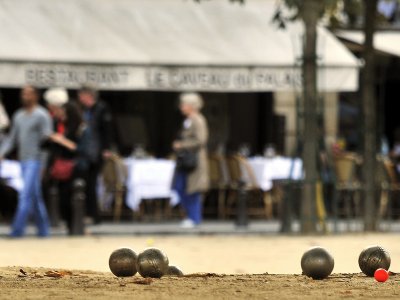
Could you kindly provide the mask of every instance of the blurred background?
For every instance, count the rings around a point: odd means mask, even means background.
[[[60,191],[60,178],[51,178],[52,161],[46,161],[47,170],[40,174],[44,198],[53,235],[97,235],[222,234],[329,233],[375,231],[398,232],[400,228],[399,176],[400,140],[399,96],[400,16],[399,1],[349,1],[203,0],[113,0],[0,0],[0,44],[1,138],[5,144],[14,125],[11,117],[21,106],[21,89],[31,85],[38,91],[40,104],[49,110],[57,133],[63,135],[51,106],[60,99],[57,93],[54,101],[45,97],[50,88],[60,88],[67,93],[62,102],[75,103],[81,108],[83,122],[101,140],[108,135],[110,143],[102,148],[103,156],[93,164],[96,195],[75,184],[77,179],[89,180],[86,176],[70,178],[71,189]],[[190,192],[179,193],[175,185],[179,155],[175,142],[185,144],[179,133],[191,127],[181,123],[193,117],[182,109],[188,91],[205,103],[200,113],[208,125],[208,139],[202,142],[207,155],[202,174],[209,184],[194,192],[200,197],[202,222],[196,220],[193,225],[179,222],[190,218],[190,210],[181,202]],[[19,142],[1,161],[1,232],[6,236],[17,207],[18,195],[27,185],[16,150]],[[104,103],[104,115],[96,126],[86,119],[86,111],[98,112],[83,103],[84,93],[94,96],[94,103]],[[52,156],[52,148],[43,147],[42,151]],[[28,236],[36,232],[29,225]],[[192,181],[190,171],[184,175]]]

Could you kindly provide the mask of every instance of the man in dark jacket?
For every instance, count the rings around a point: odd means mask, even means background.
[[[86,155],[89,161],[89,166],[87,174],[87,192],[86,209],[87,215],[93,219],[95,223],[100,223],[100,218],[98,210],[97,194],[96,190],[97,186],[97,178],[102,166],[103,159],[109,157],[111,153],[110,151],[112,144],[112,116],[106,103],[99,99],[97,89],[89,85],[83,85],[79,91],[78,98],[83,110],[83,118],[87,125],[88,130],[87,151]]]

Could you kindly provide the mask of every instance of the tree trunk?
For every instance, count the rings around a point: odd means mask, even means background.
[[[377,0],[364,0],[365,7],[364,18],[364,30],[365,36],[364,49],[363,53],[365,64],[362,76],[362,92],[364,128],[364,158],[363,177],[365,197],[364,228],[365,231],[376,231],[376,188],[374,175],[376,170],[376,153],[377,149],[376,134],[377,134],[376,127],[376,108],[375,85],[375,59],[373,43],[373,38],[375,27]]]
[[[305,28],[305,32],[303,48],[303,63],[302,67],[303,77],[304,117],[303,137],[304,141],[303,146],[303,160],[305,175],[305,179],[302,196],[301,211],[301,232],[306,234],[316,232],[316,185],[318,178],[317,162],[318,140],[318,121],[317,108],[318,104],[317,83],[317,25],[322,7],[322,0],[304,0],[302,10],[302,15]]]

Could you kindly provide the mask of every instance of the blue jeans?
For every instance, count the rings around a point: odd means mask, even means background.
[[[202,211],[201,194],[197,193],[187,194],[186,192],[187,178],[187,174],[181,172],[177,172],[175,179],[174,188],[178,194],[180,199],[180,203],[186,213],[187,217],[191,220],[196,224],[200,224],[202,220]]]
[[[38,236],[45,237],[49,235],[49,223],[46,208],[43,199],[41,187],[41,179],[42,163],[38,160],[27,160],[21,162],[22,174],[24,185],[23,190],[20,192],[17,210],[12,226],[11,237],[20,237],[24,235],[25,230],[28,219],[33,212],[38,230]]]

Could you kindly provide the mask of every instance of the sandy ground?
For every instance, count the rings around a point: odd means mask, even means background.
[[[10,240],[0,239],[0,299],[120,299],[133,296],[137,299],[324,299],[400,299],[400,276],[394,275],[385,284],[378,283],[373,279],[358,274],[352,275],[339,273],[359,273],[357,260],[360,251],[366,246],[373,244],[383,245],[390,253],[392,258],[392,271],[396,272],[400,270],[400,243],[398,235],[391,234],[302,237],[264,236],[208,236],[118,237],[55,238],[44,240],[34,239]],[[122,246],[129,246],[138,252],[149,246],[159,247],[166,252],[172,265],[177,265],[187,274],[203,272],[214,273],[207,276],[192,276],[180,278],[163,278],[159,280],[144,281],[138,275],[132,278],[118,279],[108,271],[108,258],[112,250]],[[300,260],[302,254],[308,247],[319,245],[328,248],[335,258],[334,274],[327,280],[315,281],[301,275]],[[46,277],[46,270],[76,270],[60,278]],[[26,275],[19,273],[21,268],[25,271]],[[299,274],[297,275],[273,275],[275,274]]]
[[[386,283],[379,283],[360,274],[336,274],[325,280],[315,281],[301,275],[235,275],[195,274],[182,277],[164,277],[160,279],[143,279],[138,276],[122,279],[116,278],[108,273],[84,272],[80,271],[64,272],[60,271],[56,273],[52,270],[38,269],[25,268],[23,276],[17,268],[0,268],[0,299],[146,299],[347,299],[398,299],[400,295],[400,276],[393,276]],[[46,277],[55,274],[66,274],[60,278]]]

